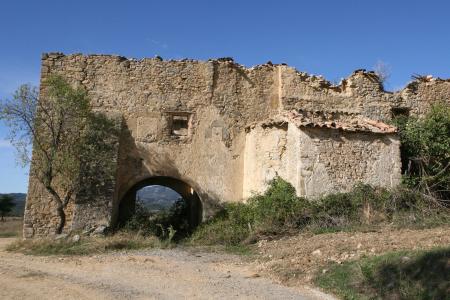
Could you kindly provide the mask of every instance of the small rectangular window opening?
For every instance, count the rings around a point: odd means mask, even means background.
[[[408,117],[409,115],[409,108],[403,107],[393,107],[391,110],[392,116],[393,118],[400,117]]]
[[[181,137],[188,136],[189,124],[189,115],[172,115],[172,122],[171,135]]]

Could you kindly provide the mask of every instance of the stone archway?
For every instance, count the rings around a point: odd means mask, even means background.
[[[169,188],[176,193],[179,194],[185,203],[185,207],[182,216],[187,221],[188,227],[188,231],[192,231],[196,227],[202,222],[203,208],[200,198],[194,188],[185,182],[171,177],[162,176],[158,176],[145,179],[137,183],[129,189],[120,201],[118,213],[118,225],[119,227],[123,225],[132,217],[135,212],[138,193],[147,187],[158,186]]]

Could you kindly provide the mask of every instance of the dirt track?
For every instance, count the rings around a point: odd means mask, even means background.
[[[199,254],[177,249],[171,250],[151,250],[113,253],[95,256],[77,257],[36,257],[4,252],[4,247],[14,239],[0,239],[0,299],[326,299],[324,295],[306,288],[302,289],[287,288],[259,276],[246,264],[237,257],[230,255],[203,253]]]

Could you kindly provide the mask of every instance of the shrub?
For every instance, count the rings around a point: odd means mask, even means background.
[[[314,208],[313,212],[315,224],[321,227],[340,227],[349,225],[364,224],[372,223],[376,221],[384,220],[389,215],[387,212],[390,205],[389,202],[393,194],[385,189],[379,188],[375,188],[369,185],[363,184],[357,184],[350,192],[340,193],[335,193],[327,195],[312,204]]]
[[[213,219],[200,225],[190,238],[189,241],[190,244],[215,245],[222,245],[231,246],[236,245],[248,238],[252,231],[252,226],[253,220],[252,215],[253,213],[248,205],[241,203],[231,203],[225,205],[223,210]]]
[[[296,196],[295,190],[292,185],[278,177],[273,180],[265,193],[260,195],[256,195],[247,200],[247,204],[241,203],[226,204],[223,210],[217,217],[210,221],[201,225],[196,231],[190,239],[190,243],[199,244],[212,245],[216,244],[229,245],[236,245],[246,240],[250,241],[255,240],[257,235],[273,235],[297,227],[301,221],[305,207],[309,206],[308,202],[304,199]]]
[[[309,227],[315,229],[333,228],[338,229],[368,225],[373,225],[385,223],[393,224],[399,226],[429,226],[442,224],[448,222],[450,216],[448,209],[443,209],[432,200],[418,192],[401,186],[391,190],[385,188],[375,187],[365,184],[357,184],[350,192],[330,194],[312,203],[313,209]]]
[[[248,200],[249,209],[252,213],[252,222],[255,227],[261,231],[275,229],[277,230],[290,228],[305,224],[308,218],[308,208],[310,207],[310,203],[304,198],[297,197],[295,189],[292,185],[279,177],[278,177],[273,180],[265,193],[261,195],[256,195]]]
[[[381,224],[393,224],[397,226],[409,226],[420,227],[440,225],[449,221],[449,211],[440,207],[433,201],[419,193],[403,187],[391,190],[358,183],[350,192],[329,194],[319,199],[309,201],[304,198],[296,196],[295,189],[287,182],[280,178],[275,178],[265,193],[251,197],[247,204],[239,203],[225,205],[223,211],[212,220],[201,225],[190,238],[189,243],[194,244],[213,245],[218,244],[228,246],[257,241],[261,237],[266,238],[272,236],[305,230],[311,230],[315,232],[323,232],[347,229],[354,229]]]
[[[145,236],[156,236],[164,240],[167,239],[171,240],[174,239],[179,239],[188,234],[189,226],[185,217],[184,216],[186,209],[186,203],[184,200],[180,200],[173,205],[168,211],[161,211],[157,213],[148,211],[141,202],[136,202],[135,211],[130,220],[126,222],[123,229],[126,231],[135,232]]]
[[[397,119],[396,123],[400,130],[400,135],[402,146],[403,163],[407,166],[405,171],[404,180],[407,185],[439,200],[445,200],[440,202],[447,205],[450,198],[450,105],[443,103],[439,103],[432,106],[429,113],[422,119],[410,117]]]

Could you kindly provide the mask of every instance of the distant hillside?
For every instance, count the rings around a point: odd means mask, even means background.
[[[25,202],[26,198],[26,194],[22,193],[17,193],[1,194],[0,192],[0,196],[3,195],[8,195],[14,198],[14,203],[16,204],[11,213],[11,215],[15,216],[19,216],[22,217],[24,212]]]

